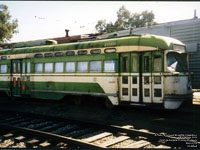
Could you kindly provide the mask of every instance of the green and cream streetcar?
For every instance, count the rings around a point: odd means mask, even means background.
[[[45,99],[52,99],[59,100],[64,98],[69,95],[73,95],[100,96],[105,97],[106,105],[119,105],[123,104],[134,105],[156,105],[166,109],[176,109],[180,107],[182,103],[187,102],[192,103],[192,90],[188,68],[188,59],[184,44],[176,39],[161,36],[151,35],[136,35],[132,36],[120,37],[115,38],[62,44],[58,44],[16,48],[6,49],[0,50],[0,91],[5,93],[11,97],[27,97]]]

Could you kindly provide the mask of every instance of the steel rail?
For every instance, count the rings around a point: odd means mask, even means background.
[[[25,133],[31,135],[29,134],[36,136],[43,137],[48,139],[52,139],[60,142],[64,142],[68,144],[70,143],[71,144],[80,146],[84,148],[97,149],[102,149],[106,147],[104,147],[95,145],[95,144],[85,142],[82,140],[75,139],[70,137],[67,137],[51,133],[37,130],[25,128],[12,126],[5,124],[0,123],[0,128],[3,129],[8,130],[13,129],[11,130],[22,132],[20,133]]]

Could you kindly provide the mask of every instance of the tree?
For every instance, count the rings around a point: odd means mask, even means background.
[[[127,10],[123,5],[117,12],[117,20],[115,21],[115,25],[117,30],[122,30],[128,27],[129,25],[129,21],[131,17],[131,14],[129,10]]]
[[[99,33],[101,33],[105,32],[106,26],[106,20],[98,20],[98,21],[95,27],[96,29],[96,31],[97,29]]]
[[[154,15],[152,11],[150,11],[150,12],[146,10],[141,13],[132,13],[123,6],[117,11],[117,19],[114,24],[112,22],[106,23],[106,20],[103,20],[103,22],[98,21],[97,25],[95,27],[96,29],[99,33],[108,32],[108,33],[118,31],[127,29],[131,27],[136,28],[141,27],[145,27],[157,24],[158,23],[154,22]],[[103,30],[101,30],[97,27],[100,27],[103,26]]]
[[[11,16],[8,10],[8,7],[6,5],[2,4],[0,4],[0,43],[4,43],[12,38],[13,34],[18,33],[17,26],[18,28],[18,21],[17,19],[11,20]]]

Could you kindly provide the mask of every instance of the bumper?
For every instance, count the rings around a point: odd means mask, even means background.
[[[172,94],[174,95],[165,95],[164,98],[164,108],[167,109],[178,109],[182,103],[184,103],[188,105],[192,105],[193,94],[191,92],[190,94],[176,95]]]

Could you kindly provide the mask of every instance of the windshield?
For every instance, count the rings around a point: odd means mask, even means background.
[[[167,67],[170,72],[186,72],[188,71],[187,62],[187,54],[185,53],[180,54],[176,52],[169,52],[167,55]]]

